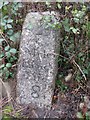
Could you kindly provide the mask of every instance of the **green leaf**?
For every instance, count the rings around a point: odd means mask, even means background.
[[[23,5],[22,3],[18,3],[18,6],[19,8],[24,6]]]
[[[15,36],[12,35],[10,38],[11,41],[15,42],[16,40]]]
[[[0,69],[4,68],[5,66],[5,64],[1,64],[3,65],[0,65]]]
[[[17,60],[17,57],[13,56],[13,59],[16,60]]]
[[[71,27],[70,30],[72,30],[72,31],[75,35],[79,29],[77,28]]]
[[[7,31],[7,33],[8,35],[12,35],[13,34],[13,30],[11,29]]]
[[[15,38],[19,38],[20,36],[20,32],[18,32],[14,34]]]
[[[5,53],[6,57],[9,57],[7,58],[11,57],[11,53],[10,52],[7,52]]]
[[[6,25],[6,22],[2,21],[1,20],[1,25],[4,26]]]
[[[0,38],[0,44],[5,40],[2,38]]]
[[[84,69],[84,71],[83,69],[84,73],[88,75],[89,74],[88,69]]]
[[[57,5],[59,9],[61,9],[61,5],[58,3]]]
[[[7,1],[5,1],[3,5],[8,5],[10,3]]]
[[[77,29],[72,29],[73,33],[76,33],[77,31]]]
[[[6,31],[8,27],[5,25],[4,28]]]
[[[12,23],[13,21],[14,20],[9,18],[7,21],[7,23]]]
[[[5,105],[4,111],[5,113],[9,113],[13,110],[12,107],[13,106],[8,106],[10,105],[6,106]]]
[[[73,18],[76,23],[79,23],[80,20],[77,18]]]
[[[3,58],[4,57],[4,53],[1,53],[0,56],[0,58]]]
[[[11,24],[7,24],[7,28],[12,28],[12,25]]]
[[[11,68],[12,66],[12,64],[11,63],[7,63],[6,66],[7,68]]]
[[[18,59],[16,58],[18,57],[13,56],[11,58],[10,56],[10,61],[8,62],[13,62]]]
[[[64,26],[66,32],[69,32],[70,30],[69,26]]]
[[[90,120],[90,111],[89,111],[87,112],[86,113],[86,120]]]
[[[83,119],[83,116],[81,112],[77,112],[77,116],[76,114],[77,118],[78,118],[81,119],[79,118]]]
[[[13,77],[15,75],[11,72],[9,73],[10,77]]]
[[[5,76],[6,74],[5,79],[9,79],[8,78],[10,74],[10,73],[7,69]]]
[[[11,120],[11,117],[8,115],[4,114],[2,120]]]
[[[8,17],[8,15],[5,15],[3,19],[7,19]]]
[[[82,55],[84,54],[80,52],[78,55],[80,57],[84,56]]]
[[[4,48],[6,52],[7,51],[8,51],[10,47],[9,45]]]
[[[11,40],[15,42],[17,38],[18,39],[20,36],[20,32],[18,32],[14,34],[10,37],[10,41]]]
[[[10,52],[14,54],[18,53],[16,52],[18,51],[14,48],[11,48],[9,52]]]

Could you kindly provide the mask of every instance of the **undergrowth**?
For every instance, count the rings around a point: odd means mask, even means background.
[[[44,20],[49,24],[47,24],[48,26],[46,27],[52,27],[52,29],[54,28],[61,29],[61,37],[62,39],[60,43],[60,53],[58,57],[58,76],[56,82],[56,86],[60,88],[63,91],[67,90],[69,88],[63,83],[70,81],[71,81],[71,79],[75,80],[78,84],[79,87],[83,87],[87,88],[87,81],[89,81],[89,77],[88,72],[90,71],[90,67],[89,56],[90,58],[89,51],[90,29],[90,22],[88,19],[87,6],[84,4],[66,4],[64,7],[64,14],[60,14],[59,12],[62,8],[63,7],[61,3],[57,3],[57,5],[59,16],[58,22],[53,23],[49,23],[49,20],[51,16],[50,17],[46,16]],[[19,40],[21,32],[22,24],[24,20],[22,18],[22,13],[20,13],[20,9],[24,7],[23,6],[21,3],[15,2],[10,3],[8,2],[2,2],[4,3],[0,4],[1,16],[0,35],[0,63],[2,63],[0,66],[0,77],[4,78],[3,79],[3,81],[9,80],[11,78],[13,79],[15,74],[14,71],[17,64],[18,56],[18,52],[19,52],[18,48]],[[47,2],[46,4],[49,9],[51,7],[50,3]],[[67,76],[71,74],[71,78]],[[10,110],[11,113],[11,108],[9,108],[8,111]],[[86,116],[88,116],[87,113]]]

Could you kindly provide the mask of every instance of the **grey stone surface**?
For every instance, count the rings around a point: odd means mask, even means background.
[[[56,14],[54,12],[48,13],[50,12],[44,12],[41,14],[37,12],[32,12],[27,14],[23,27],[21,40],[20,47],[20,53],[18,66],[17,79],[17,101],[22,104],[27,104],[31,103],[41,108],[43,107],[47,107],[49,108],[51,106],[53,93],[55,85],[55,79],[57,72],[57,60],[58,56],[55,54],[59,53],[60,34],[60,31],[58,30],[53,29],[47,26],[43,20],[43,16],[45,17],[49,15],[51,15],[52,16]],[[56,21],[55,17],[52,17],[52,22],[56,22]]]
[[[0,77],[0,120],[2,119],[2,82],[1,84],[2,79]]]

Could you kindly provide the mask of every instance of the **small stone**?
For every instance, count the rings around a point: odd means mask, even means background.
[[[72,77],[72,73],[70,73],[65,77],[65,81],[68,82],[70,81]]]
[[[90,101],[88,97],[89,96],[84,96],[84,100],[88,109],[90,110]]]
[[[88,96],[84,96],[84,102],[87,104],[90,102]]]
[[[79,108],[80,106],[81,111],[83,109],[85,104],[84,103],[80,103]]]

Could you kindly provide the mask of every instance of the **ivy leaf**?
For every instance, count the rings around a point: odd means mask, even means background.
[[[9,73],[10,77],[13,77],[15,75],[11,72]]]
[[[76,33],[77,31],[77,29],[72,29],[73,33]]]
[[[61,9],[61,5],[58,3],[57,5],[59,9]]]
[[[0,69],[4,68],[5,66],[5,64],[2,64],[0,67]]]
[[[84,54],[80,52],[78,55],[80,57],[84,56],[82,55]]]
[[[69,32],[70,30],[69,26],[64,26],[66,32]]]
[[[83,70],[86,75],[90,74],[88,73],[88,69],[83,68],[85,69]]]
[[[12,28],[12,25],[11,24],[7,24],[7,28]]]
[[[9,52],[10,52],[14,54],[18,53],[16,52],[18,51],[14,48],[11,48]]]
[[[8,17],[8,15],[5,15],[3,19],[7,19]]]
[[[11,73],[7,70],[5,74],[5,79],[9,79],[8,78],[10,74]]]
[[[18,6],[19,8],[24,6],[23,5],[22,3],[18,3]]]
[[[12,35],[13,34],[13,30],[11,29],[7,31],[7,33],[8,35]]]
[[[7,68],[11,68],[12,66],[12,64],[11,63],[7,63],[6,66]]]
[[[12,23],[13,21],[14,20],[9,18],[7,21],[7,23]]]
[[[6,24],[6,22],[2,21],[1,24],[3,26],[7,25]]]
[[[13,35],[17,38],[21,37],[20,36],[20,32],[18,32]]]
[[[7,71],[8,70],[7,67],[3,67],[5,68],[2,70]]]
[[[13,62],[18,59],[16,58],[18,57],[13,56],[11,58],[10,56],[10,61],[8,62]]]
[[[83,119],[83,116],[81,112],[77,112],[77,116],[76,114],[77,118],[82,119]]]
[[[4,48],[6,52],[7,51],[8,51],[10,47],[9,45]]]
[[[7,55],[5,56],[9,58],[10,56],[11,58],[11,53],[9,52],[4,53]]]
[[[5,1],[3,5],[6,5],[10,3],[7,1],[6,2]]]
[[[5,25],[4,28],[6,31],[8,27]]]
[[[3,58],[4,57],[4,53],[1,53],[0,56],[0,58]]]
[[[12,35],[11,37],[10,35],[10,40],[14,42],[16,41],[16,39],[14,35]]]
[[[74,21],[77,23],[79,23],[80,20],[78,18],[74,18]]]
[[[75,34],[80,30],[77,28],[71,27],[70,30],[73,30],[71,31]]]
[[[18,32],[14,34],[10,37],[10,41],[11,40],[15,42],[17,38],[18,39],[20,36],[20,32]]]
[[[0,38],[0,44],[5,40],[2,38]]]

